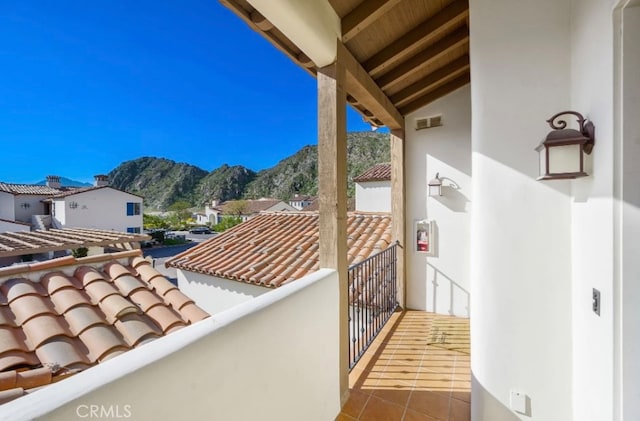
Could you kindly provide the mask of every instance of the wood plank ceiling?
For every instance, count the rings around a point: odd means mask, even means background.
[[[328,0],[341,20],[343,44],[399,113],[404,116],[470,82],[468,11],[468,0]],[[316,65],[288,39],[245,0],[220,0],[255,30],[264,35],[270,42],[314,76],[317,72]],[[354,88],[348,92],[348,100],[372,125],[383,126],[385,119],[376,115],[365,105],[369,102],[360,97],[366,94]]]

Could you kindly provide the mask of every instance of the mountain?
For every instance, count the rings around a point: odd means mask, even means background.
[[[60,177],[60,182],[62,186],[67,187],[89,187],[93,185],[92,183],[82,182],[74,180],[64,177]],[[37,185],[46,185],[46,180],[42,180],[42,181],[35,183]]]
[[[164,210],[177,201],[185,201],[196,207],[202,207],[212,199],[226,200],[243,198],[252,199],[263,197],[272,197],[287,201],[296,193],[316,196],[318,187],[317,178],[317,146],[309,145],[281,161],[275,166],[257,173],[245,167],[224,165],[210,172],[189,164],[176,162],[162,158],[146,157],[124,162],[108,174],[112,186],[145,197],[145,207],[149,210]],[[353,198],[355,189],[352,179],[375,164],[390,161],[389,142],[389,134],[370,132],[354,132],[347,135],[348,168],[348,195]]]
[[[184,163],[178,163],[164,158],[144,157],[124,162],[108,174],[111,186],[135,194],[145,197],[145,206],[150,209],[165,209],[173,203],[179,201],[186,201],[190,203],[196,203],[197,199],[194,187],[207,175],[206,171],[192,165]]]
[[[242,166],[229,166],[226,164],[208,174],[201,180],[195,188],[195,204],[202,206],[204,202],[214,198],[223,201],[239,198],[243,196],[246,187],[256,176],[255,172]]]

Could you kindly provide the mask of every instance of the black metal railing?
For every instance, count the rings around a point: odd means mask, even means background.
[[[397,298],[396,271],[396,260],[398,244],[396,243],[381,252],[370,257],[350,267],[348,272],[349,302],[349,368],[353,368],[391,316],[398,306]]]

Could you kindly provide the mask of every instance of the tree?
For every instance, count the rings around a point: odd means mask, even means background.
[[[235,200],[233,201],[229,201],[225,204],[223,213],[226,215],[230,215],[239,217],[244,214],[248,213],[249,207],[247,200]]]
[[[223,218],[222,218],[221,222],[213,226],[212,229],[217,232],[221,232],[241,223],[242,221],[241,217],[237,216],[227,216]]]
[[[171,228],[181,230],[186,229],[193,220],[191,212],[189,211],[190,203],[185,201],[179,201],[173,203],[168,209],[172,214],[167,218]]]
[[[162,217],[157,215],[143,214],[143,225],[144,229],[150,230],[157,229],[165,229],[169,228],[169,223],[166,219]]]

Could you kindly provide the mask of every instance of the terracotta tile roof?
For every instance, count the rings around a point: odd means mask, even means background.
[[[381,181],[387,181],[391,180],[391,163],[380,163],[370,168],[363,173],[353,179],[356,182]]]
[[[162,276],[137,250],[75,259],[71,256],[25,266],[0,268],[0,404],[23,395],[33,389],[59,380],[210,316]]]
[[[319,268],[318,255],[318,214],[309,212],[263,212],[257,216],[168,260],[165,265],[182,269],[267,287],[277,287],[313,272]],[[392,242],[390,215],[381,213],[349,213],[347,222],[348,248],[348,264],[352,265],[390,246]]]
[[[0,192],[4,192],[14,194],[39,195],[53,195],[61,193],[63,190],[50,187],[43,185],[15,184],[0,182]]]
[[[248,200],[236,200],[226,201],[213,208],[223,213],[227,213],[231,209],[233,209],[234,205],[239,202],[242,202],[246,204],[246,206],[242,214],[245,215],[252,215],[268,209],[282,202],[282,201],[277,199],[263,198],[264,199]]]
[[[125,233],[107,230],[78,228],[65,228],[61,229],[9,232],[0,233],[0,257],[16,256],[62,250],[68,250],[80,247],[105,246],[150,240],[150,236],[146,234]]]

